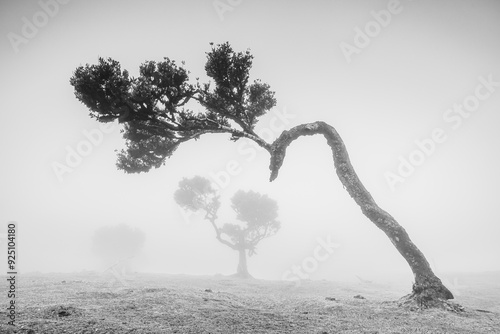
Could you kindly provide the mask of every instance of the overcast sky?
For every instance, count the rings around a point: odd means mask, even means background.
[[[265,193],[279,202],[282,229],[273,237],[263,241],[249,261],[249,271],[258,278],[279,279],[295,264],[300,266],[328,237],[338,247],[309,274],[311,278],[377,277],[394,273],[409,275],[410,269],[386,236],[364,217],[336,177],[330,152],[323,137],[302,138],[291,145],[278,179],[269,184],[269,157],[266,151],[252,148],[248,141],[231,142],[228,135],[205,135],[199,141],[183,144],[163,167],[146,174],[128,175],[115,169],[116,150],[123,147],[118,125],[102,129],[75,96],[68,80],[77,66],[96,63],[99,56],[114,58],[133,75],[137,75],[139,65],[146,60],[183,59],[192,76],[205,80],[204,63],[209,44],[229,41],[236,51],[250,50],[255,57],[251,77],[270,84],[278,100],[276,108],[259,123],[256,131],[271,141],[282,129],[322,119],[336,128],[344,140],[356,172],[380,206],[396,218],[438,272],[500,270],[500,195],[499,158],[500,88],[500,1],[227,1],[65,1],[2,1],[0,5],[1,110],[0,149],[2,153],[0,196],[0,222],[19,221],[19,271],[69,271],[100,268],[90,250],[91,235],[98,227],[124,223],[144,230],[147,244],[134,266],[140,271],[197,274],[232,274],[236,271],[237,254],[216,240],[209,224],[200,216],[183,214],[172,199],[179,180],[199,174],[212,180],[220,189],[222,203],[220,223],[235,221],[229,199],[239,188]],[[70,152],[86,152],[76,159]],[[93,133],[93,144],[86,136]]]

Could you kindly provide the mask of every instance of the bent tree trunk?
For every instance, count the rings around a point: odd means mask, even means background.
[[[405,297],[408,301],[416,301],[420,307],[434,306],[442,300],[453,299],[453,295],[433,272],[423,254],[411,240],[404,228],[388,213],[380,208],[360,181],[351,164],[344,144],[336,129],[324,122],[320,121],[312,123],[300,125],[282,133],[270,147],[271,159],[270,167],[271,173],[271,181],[275,179],[283,162],[286,153],[286,149],[290,143],[299,137],[317,134],[322,134],[331,148],[336,172],[340,180],[350,195],[360,207],[363,213],[367,217],[388,236],[390,240],[409,265],[414,275],[413,293]]]
[[[236,276],[244,278],[250,278],[251,276],[248,271],[247,266],[246,249],[242,248],[238,248],[239,255],[239,259]]]

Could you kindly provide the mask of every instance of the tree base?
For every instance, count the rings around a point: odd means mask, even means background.
[[[230,276],[231,277],[241,279],[254,279],[254,277],[248,273],[236,273]]]
[[[397,302],[398,306],[406,308],[412,311],[416,311],[428,309],[440,309],[452,312],[457,313],[465,312],[465,308],[459,304],[443,298],[437,297],[432,297],[428,294],[417,293],[413,293],[403,297]]]

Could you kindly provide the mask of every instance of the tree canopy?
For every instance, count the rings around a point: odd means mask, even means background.
[[[117,225],[111,225],[102,227],[96,230],[92,238],[92,251],[97,257],[101,258],[104,262],[108,263],[133,257],[139,253],[143,247],[145,242],[145,236],[144,232],[137,228],[133,228],[125,224],[119,224]]]
[[[212,50],[206,54],[207,60],[205,67],[206,73],[211,80],[209,83],[191,82],[189,76],[190,72],[167,57],[162,61],[146,61],[139,67],[139,77],[131,77],[128,71],[122,70],[119,62],[110,58],[99,58],[96,65],[78,66],[70,80],[76,96],[90,111],[90,116],[101,122],[118,121],[125,124],[123,134],[127,147],[118,154],[117,167],[129,173],[148,172],[152,167],[159,168],[182,142],[198,138],[205,133],[230,133],[232,141],[242,137],[248,137],[255,140],[262,145],[268,145],[254,133],[254,128],[259,118],[277,104],[270,86],[258,80],[249,83],[250,73],[253,57],[248,50],[244,52],[235,52],[228,42],[214,46],[211,42]],[[203,107],[203,111],[194,111],[187,106],[188,101],[194,101]]]

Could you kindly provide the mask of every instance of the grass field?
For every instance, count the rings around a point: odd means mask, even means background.
[[[464,287],[457,299],[467,310],[460,314],[439,310],[411,311],[397,306],[394,301],[409,291],[411,287],[396,284],[368,283],[342,283],[326,281],[305,281],[298,287],[290,282],[255,280],[242,280],[221,276],[196,276],[149,274],[133,274],[118,278],[109,273],[84,272],[76,274],[26,274],[18,277],[16,296],[16,315],[15,326],[8,325],[6,307],[8,300],[5,292],[1,312],[0,333],[58,334],[63,333],[272,333],[372,333],[500,333],[500,275],[496,273],[479,275],[462,275],[460,279]]]

